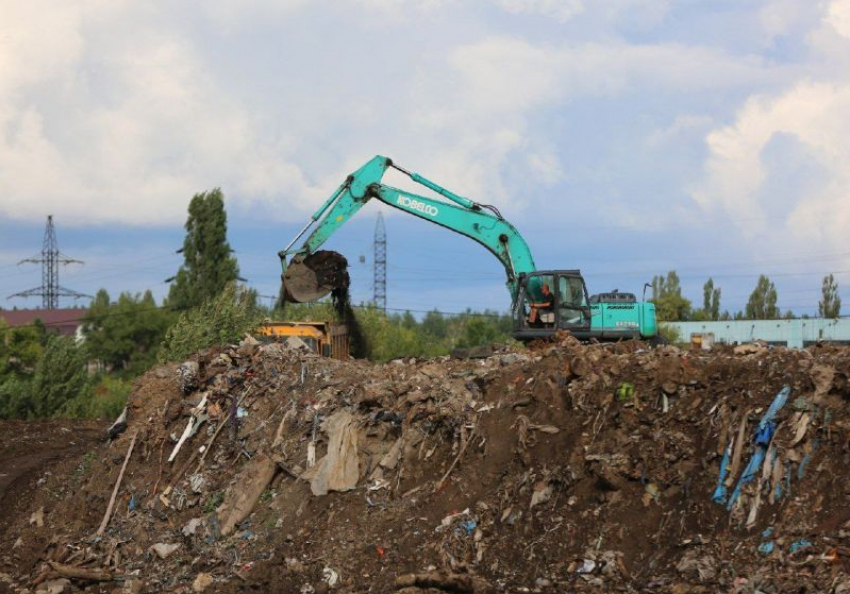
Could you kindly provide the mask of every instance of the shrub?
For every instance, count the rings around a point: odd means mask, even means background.
[[[256,306],[255,297],[252,293],[234,282],[229,284],[217,297],[209,299],[202,305],[184,312],[166,334],[159,353],[159,362],[181,361],[193,353],[214,345],[234,343],[241,339],[244,334],[255,329],[262,319],[262,311]]]

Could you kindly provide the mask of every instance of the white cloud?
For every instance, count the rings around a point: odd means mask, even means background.
[[[712,130],[706,138],[709,155],[705,163],[703,176],[692,196],[705,212],[726,214],[752,240],[764,243],[767,235],[772,246],[788,242],[803,248],[841,249],[846,243],[846,230],[850,224],[850,145],[846,142],[850,132],[850,75],[845,67],[850,44],[833,39],[825,43],[832,31],[840,33],[850,17],[850,1],[837,0],[826,9],[823,28],[813,33],[810,39],[818,60],[810,70],[778,93],[751,95],[739,110],[731,124]]]
[[[850,38],[850,0],[834,0],[829,7],[826,21],[834,28],[836,32],[845,37]]]
[[[515,213],[535,203],[546,189],[571,178],[570,164],[562,162],[565,142],[549,129],[546,119],[567,118],[574,102],[615,99],[643,94],[698,95],[773,83],[785,73],[760,57],[731,54],[721,48],[662,42],[634,44],[610,35],[589,43],[488,34],[503,27],[480,21],[445,31],[470,6],[451,0],[361,0],[355,5],[328,3],[211,0],[199,15],[181,5],[165,8],[136,3],[77,0],[61,4],[17,3],[6,8],[0,27],[0,214],[19,219],[40,220],[51,211],[68,223],[171,224],[182,220],[191,194],[220,184],[233,205],[259,205],[272,217],[301,221],[349,172],[377,152],[385,153],[458,192],[486,202],[503,204]],[[500,0],[505,11],[543,14],[551,18],[619,18],[636,10],[663,20],[670,4],[665,0],[625,0],[584,6],[576,0]],[[378,19],[363,32],[364,6],[369,17],[426,12],[441,16],[402,25]],[[255,40],[252,32],[271,23],[282,32]],[[299,18],[312,27],[321,22],[321,40]],[[232,51],[243,53],[226,61]]]
[[[221,183],[232,199],[270,200],[282,194],[300,197],[289,205],[294,217],[308,210],[320,193],[306,181],[298,166],[288,159],[292,145],[286,138],[270,139],[264,136],[263,123],[243,105],[238,104],[209,74],[209,66],[162,15],[137,14],[130,10],[98,20],[87,3],[65,3],[62,9],[25,3],[6,10],[0,29],[0,56],[12,56],[13,69],[0,69],[0,212],[9,217],[32,220],[52,211],[71,223],[127,222],[137,224],[156,224],[181,220],[191,194]],[[112,38],[103,46],[101,27],[121,29],[126,20],[141,19],[131,38]]]

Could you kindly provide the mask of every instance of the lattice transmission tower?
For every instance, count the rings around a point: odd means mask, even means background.
[[[375,231],[374,242],[374,302],[376,307],[386,315],[387,299],[386,285],[387,249],[387,243],[386,232],[382,213],[378,213]]]
[[[65,297],[82,298],[91,296],[61,287],[59,283],[59,265],[76,264],[83,264],[82,260],[70,259],[59,251],[56,236],[52,215],[48,215],[46,229],[43,244],[43,248],[40,254],[21,261],[17,264],[31,263],[42,264],[42,286],[14,294],[8,297],[30,297],[39,296],[43,298],[43,309],[57,309],[59,305],[59,297]]]

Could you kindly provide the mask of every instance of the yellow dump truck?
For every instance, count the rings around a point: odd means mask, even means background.
[[[266,322],[260,326],[257,332],[259,338],[284,342],[297,347],[302,344],[311,351],[321,356],[344,360],[349,358],[349,342],[348,329],[345,324],[333,322]]]

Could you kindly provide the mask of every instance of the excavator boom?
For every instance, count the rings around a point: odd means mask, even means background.
[[[284,285],[289,299],[295,301],[312,301],[328,293],[347,280],[333,269],[345,264],[330,261],[329,252],[319,251],[322,245],[370,200],[376,199],[392,207],[470,238],[483,246],[499,259],[505,269],[507,284],[512,300],[516,300],[519,275],[534,272],[535,266],[530,249],[518,231],[491,206],[479,204],[460,196],[417,174],[396,166],[387,157],[377,156],[348,177],[346,181],[314,214],[311,221],[280,255],[284,269]],[[415,182],[428,188],[449,199],[451,203],[420,195],[383,184],[381,180],[389,167],[393,167],[407,175]],[[297,251],[291,251],[292,247],[316,221],[317,226]],[[290,254],[293,258],[288,264],[286,259]]]

